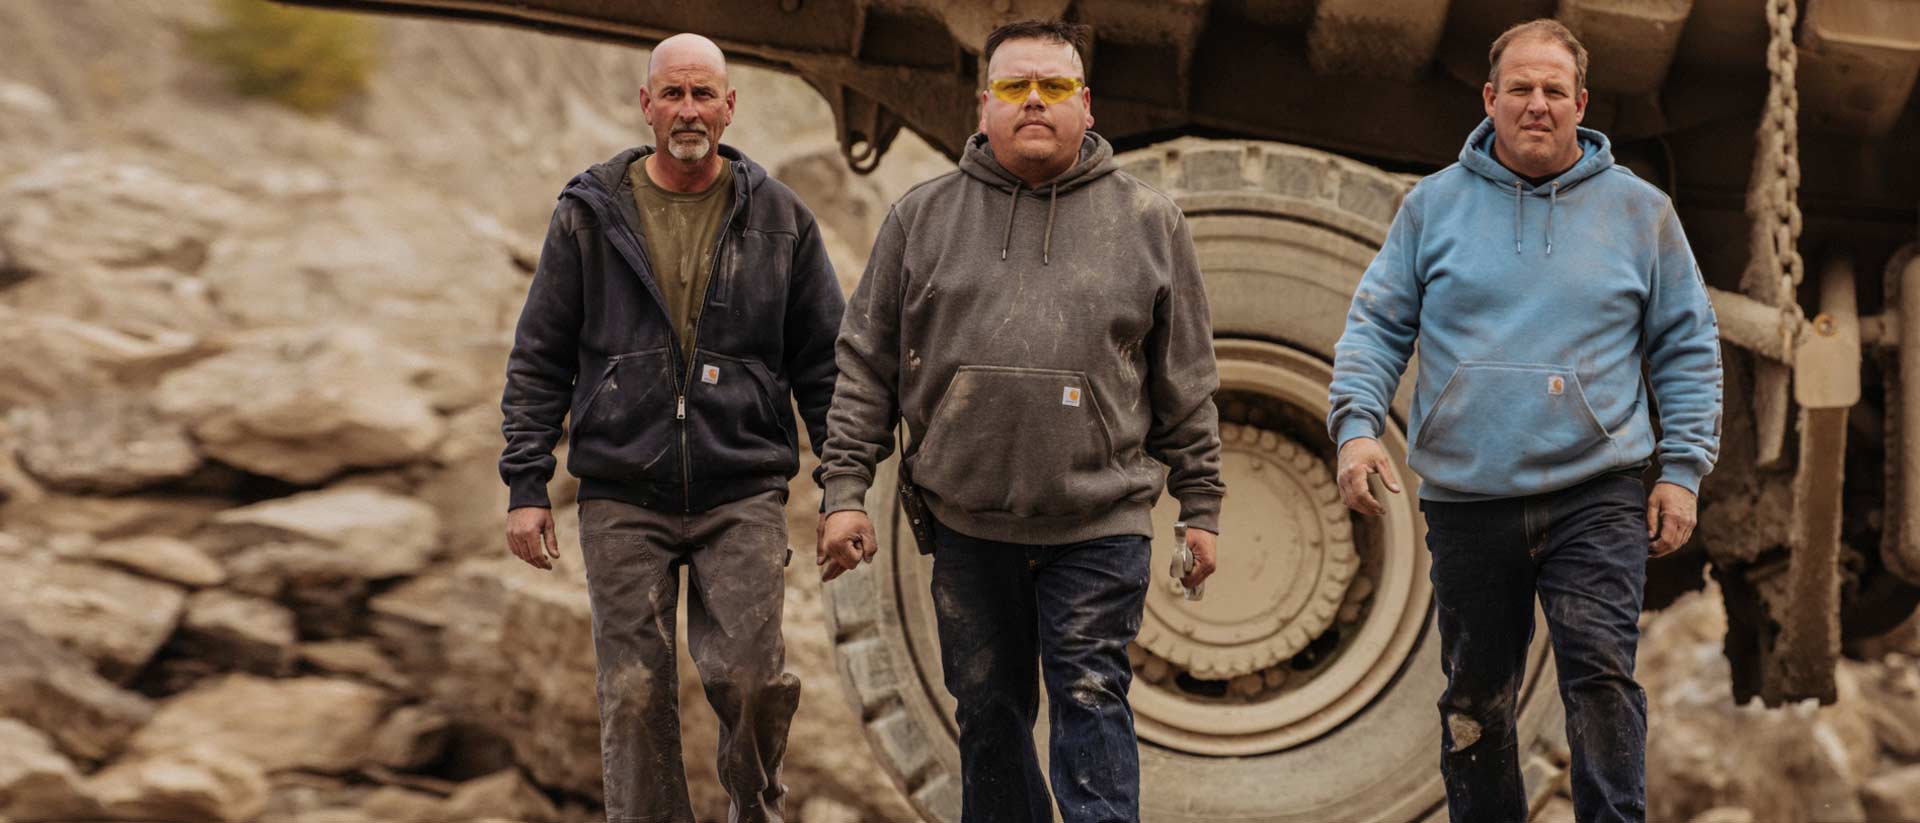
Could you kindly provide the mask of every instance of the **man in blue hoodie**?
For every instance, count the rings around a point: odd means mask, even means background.
[[[1380,440],[1397,383],[1417,345],[1421,359],[1411,411],[1411,468],[1419,474],[1447,687],[1441,699],[1443,770],[1452,820],[1494,823],[1527,819],[1515,731],[1516,699],[1532,634],[1536,592],[1547,618],[1566,708],[1575,813],[1581,821],[1641,821],[1645,815],[1645,696],[1633,675],[1647,558],[1676,550],[1693,531],[1698,485],[1717,457],[1721,408],[1721,371],[1716,323],[1699,273],[1669,198],[1614,163],[1606,136],[1578,126],[1586,110],[1586,52],[1570,31],[1553,20],[1538,20],[1512,27],[1493,43],[1483,103],[1488,118],[1469,136],[1457,163],[1422,180],[1408,195],[1357,291],[1336,354],[1328,427],[1339,446],[1339,481],[1347,506],[1370,516],[1383,512],[1368,483],[1376,474],[1394,494],[1401,486]],[[1659,461],[1659,480],[1648,494],[1640,477],[1651,458]]]

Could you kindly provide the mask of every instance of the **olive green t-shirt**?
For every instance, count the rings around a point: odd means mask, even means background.
[[[641,236],[654,277],[666,301],[666,309],[688,358],[692,356],[693,334],[711,277],[716,238],[732,202],[732,163],[723,161],[720,174],[706,191],[685,193],[664,190],[649,179],[644,157],[629,165],[628,174],[640,219]]]

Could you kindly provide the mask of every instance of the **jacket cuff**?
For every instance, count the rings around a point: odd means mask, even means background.
[[[532,472],[514,476],[507,482],[510,490],[509,501],[509,510],[525,507],[551,508],[547,487],[547,480]]]
[[[1662,465],[1658,482],[1670,483],[1681,486],[1697,496],[1702,478],[1706,473],[1705,467],[1693,461],[1677,461]]]
[[[1220,532],[1219,515],[1223,497],[1216,494],[1190,493],[1179,496],[1180,506],[1180,518],[1188,527],[1202,529],[1216,534]]]
[[[1347,417],[1340,422],[1335,433],[1336,448],[1343,446],[1346,442],[1358,438],[1379,438],[1379,433],[1368,419],[1362,416],[1355,415]]]
[[[848,510],[865,511],[864,498],[870,486],[870,480],[851,474],[839,474],[825,478],[822,513],[830,515],[835,512]]]

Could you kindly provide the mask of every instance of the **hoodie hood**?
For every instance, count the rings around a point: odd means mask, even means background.
[[[1520,253],[1523,245],[1521,233],[1525,196],[1544,196],[1549,200],[1544,240],[1546,253],[1551,256],[1553,248],[1553,214],[1559,196],[1615,165],[1608,138],[1599,131],[1577,126],[1577,139],[1582,151],[1580,159],[1568,170],[1537,187],[1531,186],[1517,174],[1500,163],[1494,155],[1495,128],[1491,118],[1486,118],[1469,136],[1459,155],[1460,164],[1493,184],[1513,191],[1515,216],[1514,227],[1515,253]]]
[[[656,152],[654,146],[641,146],[625,150],[575,176],[563,190],[561,196],[589,193],[603,197],[616,206],[630,201],[631,197],[612,197],[627,184],[626,177],[631,164]],[[717,153],[733,166],[734,204],[732,215],[733,221],[744,220],[749,210],[751,194],[768,178],[765,169],[737,149],[724,143],[717,146]],[[622,208],[620,213],[625,214],[631,208]],[[637,214],[632,219],[637,226]]]
[[[1078,160],[1072,167],[1044,186],[1048,200],[1048,215],[1043,240],[1042,257],[1043,265],[1050,265],[1050,249],[1057,197],[1062,194],[1069,194],[1117,170],[1111,145],[1095,132],[1084,132]],[[987,136],[977,132],[967,143],[958,167],[969,177],[1009,194],[1008,212],[1000,260],[1006,260],[1022,189],[1038,197],[1039,189],[1031,188],[1019,177],[1006,169],[994,158]]]

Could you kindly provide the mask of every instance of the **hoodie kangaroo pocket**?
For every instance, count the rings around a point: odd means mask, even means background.
[[[1592,411],[1576,371],[1556,364],[1461,362],[1421,422],[1409,464],[1425,481],[1456,492],[1490,495],[1526,494],[1561,488],[1614,467],[1616,454],[1613,442]]]
[[[680,467],[674,425],[674,381],[669,350],[661,348],[612,357],[588,397],[578,408],[572,425],[568,461],[569,471],[576,476],[618,481],[679,481]]]
[[[1110,435],[1085,374],[1077,371],[993,366],[963,366],[958,369],[932,415],[911,466],[913,480],[944,503],[969,512],[1008,512],[1021,516],[1055,516],[1093,511],[1123,497],[1129,487],[1127,476],[1114,468]]]

